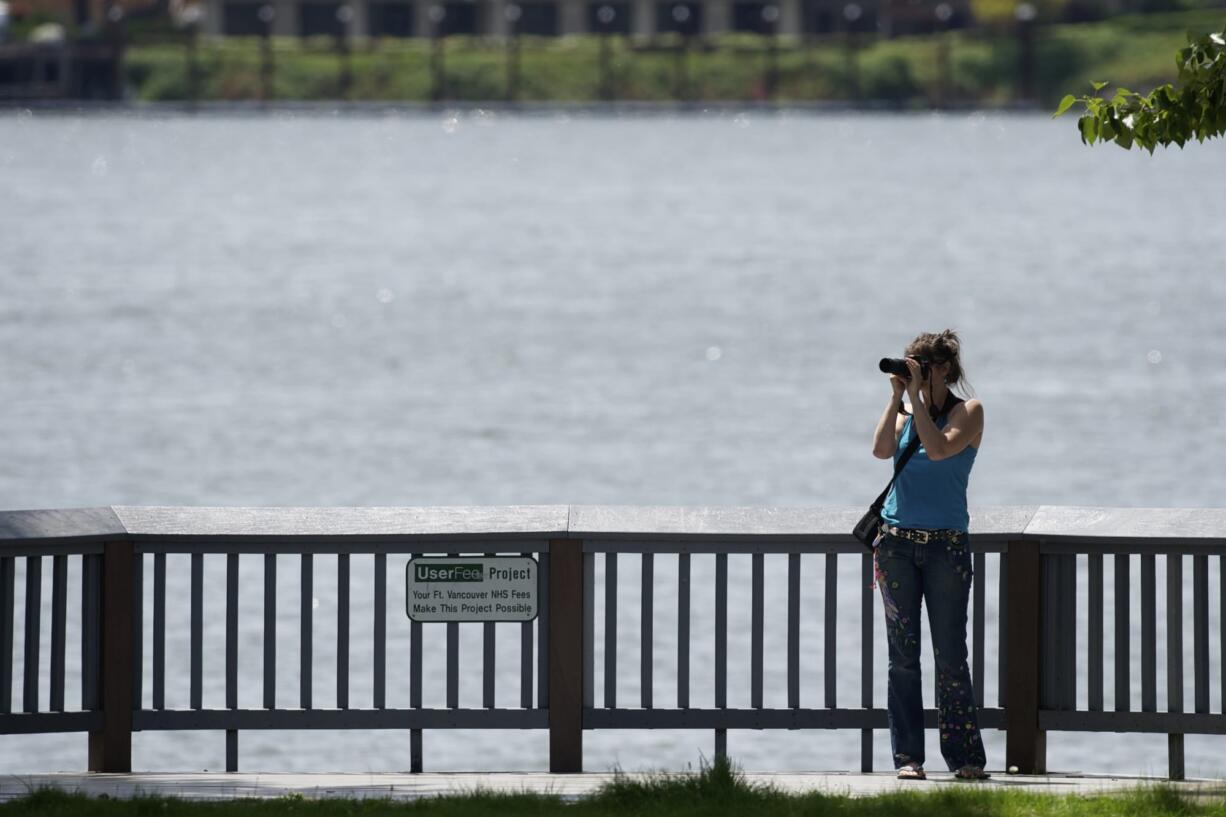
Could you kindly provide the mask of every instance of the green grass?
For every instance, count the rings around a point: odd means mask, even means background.
[[[767,786],[752,784],[724,761],[693,775],[660,774],[643,778],[618,777],[594,794],[571,804],[549,795],[480,793],[400,802],[385,800],[310,800],[298,796],[269,800],[240,800],[220,802],[189,802],[157,796],[126,800],[94,799],[45,789],[0,806],[0,817],[96,817],[189,815],[193,817],[375,817],[379,815],[420,815],[424,817],[509,817],[563,814],[572,817],[697,817],[709,815],[752,815],[756,817],[799,817],[803,815],[838,815],[842,817],[1143,817],[1195,817],[1226,814],[1226,804],[1221,797],[1195,799],[1163,784],[1141,787],[1119,795],[1086,796],[1033,794],[1015,790],[990,789],[970,784],[928,785],[919,791],[855,798],[833,793],[787,794]]]
[[[1011,32],[982,29],[860,43],[852,64],[844,41],[835,37],[804,42],[781,38],[777,54],[776,98],[781,101],[872,100],[902,107],[926,107],[938,101],[975,105],[1006,104],[1017,95],[1018,40]],[[1141,92],[1175,78],[1174,56],[1188,32],[1201,33],[1226,27],[1226,10],[1216,9],[1118,17],[1095,23],[1042,26],[1036,44],[1035,90],[1042,105],[1052,107],[1064,94],[1088,92],[1090,80],[1108,80]],[[731,33],[693,42],[682,58],[675,48],[678,42],[662,36],[652,43],[610,39],[610,78],[617,100],[670,100],[739,101],[765,98],[769,55],[765,38]],[[593,101],[600,98],[600,40],[592,35],[557,38],[524,38],[519,44],[519,101]],[[350,99],[372,101],[426,101],[432,97],[431,43],[420,40],[381,40],[358,46],[352,51]],[[303,40],[274,39],[274,99],[325,101],[342,97],[340,62],[330,39]],[[456,36],[444,41],[445,98],[462,101],[502,100],[507,97],[507,50],[504,43],[483,38]],[[198,51],[201,99],[252,100],[260,96],[260,42],[255,38],[201,39]],[[162,36],[149,43],[133,38],[124,63],[127,85],[137,99],[155,101],[187,100],[190,96],[185,45]],[[948,70],[942,74],[937,54],[946,47]]]

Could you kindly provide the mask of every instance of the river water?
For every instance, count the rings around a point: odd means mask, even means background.
[[[1148,155],[1080,145],[1073,122],[1039,115],[899,115],[718,112],[673,117],[481,112],[161,116],[0,113],[0,251],[0,508],[108,505],[391,505],[510,504],[865,505],[889,475],[868,453],[873,424],[889,393],[874,364],[922,330],[960,329],[966,370],[986,408],[987,430],[972,482],[971,505],[1219,506],[1224,427],[1215,418],[1226,388],[1222,234],[1226,154],[1221,141]],[[243,769],[384,770],[408,768],[405,733],[242,733]],[[729,752],[748,769],[858,768],[858,733],[731,733]],[[426,769],[541,769],[548,763],[544,732],[426,733]],[[586,735],[588,768],[683,768],[713,751],[709,732],[599,732]],[[1051,734],[1050,766],[1091,771],[1163,772],[1166,738]],[[221,734],[137,734],[135,767],[182,770],[223,767]],[[84,767],[84,735],[7,737],[0,742],[0,768],[14,772]],[[322,557],[316,567],[316,701],[334,700],[335,569]],[[259,706],[261,562],[243,559],[242,706]],[[657,559],[656,705],[671,706],[675,615],[673,557]],[[638,704],[637,558],[623,558],[618,703]],[[821,562],[806,560],[802,706],[821,706]],[[186,563],[172,557],[168,706],[187,706],[185,632]],[[297,702],[297,566],[282,564],[279,704]],[[369,559],[354,558],[353,703],[369,703]],[[389,706],[407,702],[407,629],[396,580],[389,595]],[[206,600],[206,705],[221,705],[222,606]],[[499,626],[499,706],[518,704],[518,630]],[[709,705],[709,618],[694,614],[694,705]],[[767,641],[767,705],[786,705],[782,626]],[[1189,774],[1223,774],[1221,738],[1188,737]],[[859,628],[858,565],[844,559],[839,619],[850,634]],[[694,559],[694,610],[710,611],[711,564]],[[840,706],[859,704],[858,674],[839,677]],[[480,671],[462,678],[462,705],[480,706]],[[749,637],[734,591],[732,656]],[[748,705],[748,683],[734,666],[729,703]],[[442,703],[441,669],[427,668],[427,702]],[[888,734],[876,733],[876,767],[889,767]],[[767,621],[784,622],[781,593],[769,593]],[[988,732],[989,766],[1003,764],[1003,741]],[[1213,649],[1213,711],[1220,711],[1220,659]],[[480,655],[480,627],[463,634],[464,653]],[[884,646],[877,657],[876,702],[884,702]],[[22,631],[24,564],[18,564],[17,634]],[[849,640],[840,666],[858,667],[858,642]],[[428,627],[427,655],[441,656],[442,635]],[[988,657],[988,705],[995,705],[995,663]],[[931,735],[929,767],[942,766]]]

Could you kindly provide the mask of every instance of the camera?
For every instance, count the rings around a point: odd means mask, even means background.
[[[879,367],[882,372],[895,375],[905,380],[909,380],[910,376],[910,370],[907,365],[905,359],[887,358],[882,358],[879,363]],[[927,379],[929,375],[929,365],[926,359],[918,357],[911,358],[917,360],[920,364],[922,378]]]

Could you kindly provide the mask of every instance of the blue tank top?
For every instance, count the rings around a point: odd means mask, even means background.
[[[955,456],[934,462],[928,458],[922,442],[899,475],[883,506],[881,518],[889,524],[902,528],[968,530],[969,516],[967,505],[967,493],[970,472],[978,450],[970,444]],[[914,434],[913,418],[907,418],[894,458],[896,463]],[[943,428],[946,424],[944,417],[937,427]]]

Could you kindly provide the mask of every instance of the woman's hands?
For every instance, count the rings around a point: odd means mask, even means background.
[[[906,391],[913,406],[919,405],[919,396],[922,383],[922,373],[921,364],[913,358],[909,357],[903,358],[911,374],[910,378],[904,381]],[[898,379],[893,375],[891,375],[892,379]]]

